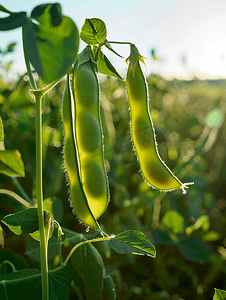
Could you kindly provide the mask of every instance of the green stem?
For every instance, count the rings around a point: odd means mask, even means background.
[[[130,45],[134,44],[130,42],[125,42],[111,41],[110,41],[103,42],[103,45],[108,44],[126,44]]]
[[[42,281],[42,294],[43,300],[49,300],[48,279],[48,273],[47,250],[47,241],[45,237],[44,217],[43,204],[43,199],[42,176],[42,97],[42,93],[37,91],[38,92],[33,92],[35,96],[36,100],[36,188],[37,198],[38,218],[39,222],[40,240],[41,267]]]
[[[9,264],[11,267],[14,273],[16,270],[16,269],[13,263],[7,260],[4,260],[0,265],[0,267],[5,264]]]
[[[99,54],[100,51],[103,44],[99,44],[97,47],[95,57],[95,61],[97,62]]]
[[[49,274],[51,274],[55,272],[57,272],[64,268],[67,264],[75,250],[79,247],[85,244],[90,243],[102,241],[106,241],[107,240],[109,241],[111,238],[111,236],[103,238],[97,238],[81,242],[73,247],[72,249],[65,260],[63,264],[61,264],[58,268],[52,269],[54,270],[49,271]]]
[[[58,253],[60,260],[60,265],[64,264],[63,263],[62,253],[61,248],[61,236],[65,234],[63,232],[61,228],[61,227],[57,221],[55,220],[53,221],[56,227],[57,227],[58,233]]]
[[[103,238],[97,238],[85,241],[82,242],[74,246],[68,255],[64,262],[65,265],[67,265],[67,264],[75,250],[79,247],[85,244],[90,243],[97,242],[101,241],[110,240],[111,237],[107,237]]]
[[[61,233],[59,229],[58,230],[58,252],[60,261],[60,265],[64,264],[63,263],[62,253],[61,248]]]

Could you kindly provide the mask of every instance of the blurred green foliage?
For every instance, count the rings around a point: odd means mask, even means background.
[[[106,243],[97,243],[95,246],[103,257],[106,268],[106,276],[110,275],[108,283],[112,285],[111,278],[114,282],[118,300],[179,299],[212,299],[214,292],[214,288],[225,289],[226,275],[226,195],[225,191],[226,171],[226,134],[224,117],[226,102],[225,80],[202,80],[181,81],[176,79],[169,81],[152,74],[148,78],[150,101],[150,111],[155,127],[161,157],[182,182],[195,182],[184,196],[181,190],[168,193],[160,193],[147,185],[139,171],[139,165],[131,142],[129,113],[124,82],[108,77],[101,83],[102,117],[105,140],[105,160],[111,192],[111,201],[105,213],[99,220],[107,232],[117,234],[126,230],[139,230],[145,233],[155,246],[157,251],[157,259],[132,255],[119,255],[112,251]],[[25,167],[26,178],[20,178],[19,182],[31,199],[35,199],[35,102],[29,93],[30,87],[26,73],[16,82],[9,82],[1,75],[0,80],[0,110],[5,132],[5,148],[20,150]],[[64,82],[60,82],[49,94],[44,97],[43,106],[43,169],[44,199],[55,196],[61,200],[61,225],[73,231],[85,233],[85,229],[79,225],[69,206],[68,197],[68,188],[66,184],[62,157],[63,139],[63,132],[61,112],[61,101],[64,89]],[[31,238],[27,236],[16,236],[4,226],[5,235],[5,250],[0,249],[0,256],[9,251],[12,256],[20,255],[23,263],[33,268],[39,268],[39,262],[33,260],[24,253]],[[6,195],[0,193],[0,218],[24,208]],[[18,187],[12,179],[0,173],[0,188],[12,190],[21,195]],[[73,270],[74,291],[82,290],[82,282]],[[57,257],[49,261],[52,267],[58,264]],[[65,242],[64,251],[67,254],[71,246]],[[86,237],[92,237],[96,234],[90,230]],[[74,299],[75,295],[72,289],[70,299]]]

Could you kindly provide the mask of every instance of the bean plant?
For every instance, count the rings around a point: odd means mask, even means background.
[[[144,180],[153,188],[164,192],[179,189],[184,195],[190,183],[182,183],[165,164],[159,155],[154,128],[149,109],[148,87],[141,66],[144,60],[137,47],[131,42],[108,41],[106,24],[98,18],[86,19],[80,33],[73,20],[62,14],[60,3],[38,5],[34,8],[29,16],[24,12],[12,12],[0,5],[0,10],[10,16],[0,19],[0,30],[5,32],[22,26],[23,52],[31,89],[30,93],[35,103],[36,149],[36,198],[31,200],[16,178],[25,176],[24,164],[19,150],[4,149],[4,120],[0,119],[0,172],[11,177],[15,184],[20,190],[21,196],[7,189],[1,191],[22,204],[27,209],[5,216],[1,222],[17,235],[29,234],[31,238],[39,242],[39,249],[30,249],[36,252],[40,251],[41,271],[37,269],[26,269],[18,272],[10,260],[5,260],[2,265],[11,265],[12,271],[0,276],[0,291],[1,299],[16,299],[18,294],[21,299],[67,299],[68,288],[72,286],[79,300],[83,298],[80,291],[71,280],[71,270],[68,266],[69,263],[76,264],[78,279],[84,282],[86,299],[117,299],[112,276],[105,274],[102,257],[92,243],[102,242],[105,247],[114,249],[119,255],[129,253],[156,257],[155,247],[145,234],[137,230],[131,230],[115,234],[106,233],[104,225],[98,222],[110,203],[110,191],[104,156],[104,130],[106,126],[102,111],[98,73],[121,80],[123,79],[102,50],[109,51],[122,58],[114,49],[112,45],[128,44],[129,55],[125,62],[128,64],[126,83],[131,122],[128,126]],[[61,107],[64,137],[63,157],[69,202],[76,221],[85,226],[87,234],[90,228],[95,230],[95,237],[90,239],[81,234],[62,227],[54,217],[52,201],[43,198],[43,131],[42,112],[45,108],[44,97],[47,93],[51,96],[51,91],[61,80],[65,81]],[[50,268],[48,262],[52,245],[49,241],[55,236],[57,252],[54,256],[58,263],[58,267]],[[63,253],[62,248],[67,243],[73,246],[67,254]],[[87,46],[78,54],[80,38]],[[4,245],[4,236],[1,228],[0,241]],[[216,290],[216,294],[223,295],[224,291]]]

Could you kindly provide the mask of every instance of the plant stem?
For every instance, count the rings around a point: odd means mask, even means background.
[[[104,241],[108,240],[108,241],[113,237],[111,236],[107,237],[97,238],[81,242],[73,247],[65,260],[63,264],[61,264],[58,268],[52,269],[54,270],[49,271],[49,274],[51,274],[61,270],[62,269],[66,266],[72,255],[77,248],[85,244],[90,243]]]
[[[123,42],[111,41],[110,41],[103,42],[103,45],[108,44],[125,44],[132,45],[132,43],[130,42]]]
[[[16,270],[16,269],[13,263],[7,260],[4,260],[0,265],[0,267],[5,264],[9,264],[11,267],[14,273]]]
[[[60,260],[60,265],[63,264],[63,261],[61,247],[61,236],[64,235],[64,234],[62,230],[60,225],[59,224],[55,219],[54,221],[53,221],[56,227],[57,227],[58,233],[58,253]]]
[[[103,238],[104,237],[100,238],[96,238],[91,240],[84,241],[74,246],[68,255],[64,262],[65,265],[67,265],[67,264],[75,250],[79,247],[85,244],[90,243],[102,241],[109,240],[111,239],[111,237],[107,237]]]
[[[40,240],[40,247],[41,263],[42,285],[42,294],[43,300],[49,300],[48,277],[48,273],[47,250],[47,241],[45,237],[44,215],[43,206],[43,199],[42,176],[42,97],[42,93],[37,91],[38,92],[33,92],[35,96],[36,100],[36,188],[37,198],[38,218],[39,222]]]

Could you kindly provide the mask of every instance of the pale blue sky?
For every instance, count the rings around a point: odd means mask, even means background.
[[[86,17],[91,18],[95,17],[103,19],[108,27],[108,40],[129,41],[135,43],[141,54],[149,58],[147,62],[148,72],[152,72],[169,75],[181,75],[186,73],[207,74],[215,76],[226,76],[226,0],[173,0],[113,0],[109,1],[105,0],[62,0],[58,2],[62,5],[63,13],[73,19],[80,29]],[[17,51],[10,58],[14,59],[16,68],[22,72],[25,68],[22,54],[21,39],[21,30],[17,29],[6,33],[0,31],[0,48],[12,41],[18,41]],[[29,15],[31,11],[35,6],[45,2],[37,0],[4,0],[0,3],[11,11],[27,11]],[[164,57],[164,63],[153,62],[150,58],[150,49],[155,47],[160,56]],[[123,60],[109,54],[109,57],[123,73],[126,66]],[[116,48],[123,56],[128,56],[129,52],[129,47],[123,46],[117,46]],[[181,57],[184,53],[187,58],[187,66],[182,66],[181,61]],[[1,13],[1,17],[6,16]]]

